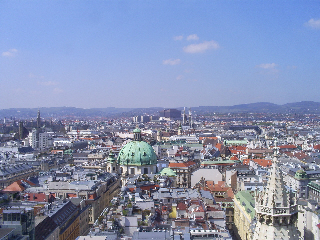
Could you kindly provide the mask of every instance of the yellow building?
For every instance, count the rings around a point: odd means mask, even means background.
[[[239,191],[234,197],[234,219],[235,231],[238,236],[243,240],[247,240],[251,239],[253,233],[250,227],[253,219],[255,215],[255,211],[254,207],[255,205],[254,196],[254,192],[252,191]]]

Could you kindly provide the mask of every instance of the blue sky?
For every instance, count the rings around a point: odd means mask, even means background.
[[[301,101],[320,101],[320,2],[316,1],[156,1],[48,1],[40,0],[11,1],[1,0],[0,5],[0,72],[1,94],[0,108],[73,106],[86,108],[105,107],[165,107],[230,105],[259,102],[270,102],[278,104]]]

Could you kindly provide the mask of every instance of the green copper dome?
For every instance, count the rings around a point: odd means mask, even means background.
[[[298,169],[300,170],[296,171],[295,176],[295,178],[300,179],[307,179],[308,178],[306,172],[302,169]]]
[[[138,128],[137,128],[133,130],[133,133],[141,133],[141,130]]]
[[[145,165],[153,165],[157,163],[157,157],[152,147],[147,143],[143,141],[132,141],[128,143],[120,150],[117,161],[118,160],[119,165],[134,165],[138,166]]]
[[[173,177],[177,176],[176,172],[174,171],[170,168],[164,168],[160,171],[160,175],[163,176]]]

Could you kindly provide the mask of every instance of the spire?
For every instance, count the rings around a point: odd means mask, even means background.
[[[274,156],[272,163],[271,171],[263,199],[264,205],[270,207],[270,208],[274,208],[275,206],[280,207],[287,207],[287,197],[285,185],[284,185],[282,173],[279,166],[279,162],[276,156]]]
[[[189,125],[191,128],[193,123],[192,122],[192,117],[191,106],[189,109]]]
[[[40,111],[38,108],[37,121],[37,128],[40,128],[41,120],[40,115]]]
[[[187,124],[186,123],[186,117],[185,108],[184,106],[183,117],[183,125]]]
[[[275,141],[274,154],[270,174],[267,185],[263,193],[256,192],[255,199],[255,208],[257,220],[253,237],[253,240],[264,239],[299,239],[299,234],[295,226],[297,220],[298,212],[297,203],[291,196],[292,193],[287,193],[283,179],[282,173],[279,166],[278,156],[278,149]]]

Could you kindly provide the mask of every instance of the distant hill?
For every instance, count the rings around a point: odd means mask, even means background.
[[[308,113],[315,114],[320,114],[320,103],[311,101],[304,101],[302,102],[290,103],[279,105],[267,102],[262,102],[236,105],[232,106],[201,106],[197,108],[192,108],[199,113],[207,113],[211,112],[222,113],[261,113],[291,113],[304,114]]]
[[[290,103],[279,105],[267,102],[262,102],[229,106],[206,106],[192,107],[192,111],[197,114],[206,115],[210,115],[214,113],[291,113],[304,114],[308,113],[313,114],[320,114],[320,103],[311,101],[304,101],[300,102]],[[42,118],[75,118],[98,117],[129,117],[146,114],[153,115],[157,115],[159,111],[165,109],[160,107],[146,108],[117,108],[113,107],[103,108],[95,108],[87,109],[71,107],[52,107],[48,108],[39,108]],[[3,117],[12,118],[10,117],[25,119],[36,118],[37,114],[38,108],[12,108],[8,109],[0,109],[0,118],[5,118]],[[182,110],[184,108],[180,107],[178,109]]]

